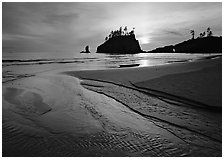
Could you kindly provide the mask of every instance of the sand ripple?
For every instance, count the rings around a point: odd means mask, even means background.
[[[182,143],[176,144],[168,140],[164,139],[159,135],[154,136],[140,132],[131,132],[113,133],[109,133],[103,132],[90,135],[86,135],[81,137],[75,137],[68,135],[61,135],[46,137],[42,137],[28,136],[20,132],[15,130],[12,126],[8,126],[4,125],[3,130],[3,156],[58,156],[122,156],[182,156],[191,154],[191,151],[197,152],[198,151],[197,147],[192,146],[190,150],[186,145]]]
[[[189,129],[185,129],[177,126],[178,122],[172,125],[169,118],[161,118],[165,113],[172,118],[172,113],[167,110],[168,105],[160,109],[155,108],[161,105],[161,101],[153,100],[149,97],[115,85],[108,85],[104,83],[95,83],[91,81],[82,81],[89,90],[82,87],[78,79],[64,75],[45,75],[47,74],[7,83],[3,87],[3,156],[101,156],[221,156],[220,143],[198,133],[196,127],[189,124]],[[138,112],[146,112],[146,108],[150,109],[146,115],[153,113],[156,118],[151,118],[143,115]],[[139,108],[137,112],[130,109],[127,105],[132,107]],[[212,138],[219,140],[219,136],[216,132]],[[200,129],[211,135],[210,129]],[[211,120],[208,123],[212,124],[215,122]],[[161,109],[161,115],[157,112]],[[178,121],[185,120],[184,118]],[[146,102],[153,102],[150,104]],[[181,117],[187,117],[182,115]]]

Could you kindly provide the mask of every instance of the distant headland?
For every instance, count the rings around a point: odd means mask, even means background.
[[[108,37],[105,38],[105,42],[99,46],[97,48],[97,53],[101,53],[120,54],[132,54],[139,53],[143,52],[139,44],[138,40],[136,40],[134,32],[134,27],[129,33],[126,25],[123,30],[121,26],[119,29],[120,30],[111,31],[111,32]]]
[[[170,45],[162,47],[160,47],[150,51],[147,52],[150,53],[187,53],[221,53],[222,51],[222,37],[218,37],[212,36],[211,37],[207,37],[195,39],[191,39],[180,43],[175,45]]]
[[[179,43],[175,45],[170,45],[162,47],[160,47],[150,51],[147,52],[150,53],[185,53],[221,53],[222,51],[222,37],[213,36],[213,34],[209,26],[207,29],[207,34],[206,36],[206,32],[200,33],[198,37],[195,40],[195,31],[193,30],[190,31],[192,38],[186,41]]]

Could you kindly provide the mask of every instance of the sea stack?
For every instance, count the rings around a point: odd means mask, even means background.
[[[85,51],[81,51],[80,53],[90,53],[88,44],[85,48]]]
[[[132,54],[139,53],[143,52],[139,44],[138,40],[136,40],[134,32],[134,30],[130,31],[132,32],[127,32],[127,28],[125,26],[124,32],[121,27],[120,29],[116,31],[112,31],[108,38],[106,36],[105,42],[99,46],[97,48],[97,53],[102,53],[119,54]]]

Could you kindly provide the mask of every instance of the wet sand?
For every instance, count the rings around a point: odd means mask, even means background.
[[[222,120],[221,108],[219,96],[221,84],[221,59],[210,59],[188,63],[182,63],[143,68],[132,68],[94,71],[60,72],[49,72],[26,78],[16,80],[3,84],[3,156],[34,156],[38,157],[47,156],[160,156],[221,156]],[[200,90],[205,92],[208,88],[219,100],[215,98],[209,97],[211,94],[201,94]],[[201,80],[208,76],[208,80],[201,82],[197,89],[193,89]],[[178,85],[174,85],[176,81],[188,79],[188,82],[182,82]],[[193,91],[192,97],[187,95],[191,87]],[[187,88],[183,90],[174,91],[180,87]],[[178,96],[182,97],[182,100],[177,100]],[[216,109],[206,109],[214,106]],[[215,78],[209,78],[211,74]],[[165,84],[167,79],[169,85]],[[215,87],[210,87],[212,83]],[[209,101],[204,99],[208,97]]]
[[[69,75],[78,77],[78,78],[99,80],[104,81],[111,82],[128,86],[133,86],[132,84],[141,88],[146,89],[159,91],[170,94],[196,101],[204,104],[210,106],[221,107],[222,91],[222,61],[221,57],[216,59],[211,59],[203,60],[192,62],[174,64],[150,67],[118,69],[105,70],[95,71],[85,71],[67,72]]]

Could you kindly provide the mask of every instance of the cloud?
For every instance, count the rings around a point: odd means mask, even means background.
[[[53,25],[61,24],[65,25],[63,24],[68,24],[68,25],[72,23],[75,20],[73,19],[77,19],[79,16],[79,14],[75,13],[71,13],[69,14],[51,14],[46,16],[46,17],[47,18],[42,21],[45,22],[45,23]]]
[[[168,34],[167,36],[171,35],[170,34],[176,36],[183,36],[183,34],[181,32],[177,31],[167,30],[163,30],[165,31],[161,31],[165,34]]]
[[[190,37],[189,30],[193,29],[199,32],[209,26],[216,35],[221,35],[222,17],[222,10],[221,3],[139,3],[135,2],[123,3],[54,3],[13,3],[3,2],[2,11],[2,25],[3,45],[12,46],[16,49],[25,51],[40,48],[47,51],[62,50],[73,50],[77,51],[82,50],[84,45],[89,44],[92,49],[102,43],[111,30],[117,29],[121,26],[127,26],[131,29],[135,27],[135,33],[137,38],[147,37],[150,40],[148,45],[145,44],[143,49],[146,50],[159,45],[169,43],[185,40]]]

